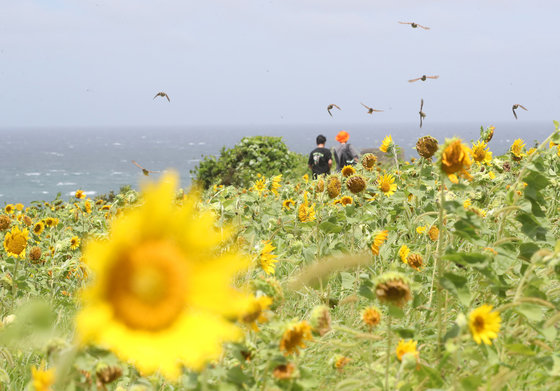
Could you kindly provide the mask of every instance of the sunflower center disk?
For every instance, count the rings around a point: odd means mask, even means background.
[[[480,331],[484,330],[485,324],[484,318],[479,316],[477,316],[474,321],[474,326],[477,332],[482,332]]]
[[[151,241],[142,244],[122,255],[120,259],[116,264],[108,282],[107,291],[108,299],[113,307],[115,317],[130,328],[141,330],[156,331],[169,327],[179,316],[184,310],[186,299],[185,287],[187,286],[187,277],[186,262],[183,255],[175,245],[164,241]]]

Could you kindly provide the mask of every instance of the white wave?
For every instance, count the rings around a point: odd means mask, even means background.
[[[49,192],[47,191],[41,191],[42,194],[49,194]]]
[[[97,194],[97,192],[95,191],[84,191],[83,193],[88,196],[91,196]],[[75,191],[71,191],[71,192],[64,193],[69,196],[75,196]]]
[[[121,146],[122,144],[118,142],[114,142],[113,144],[112,142],[112,145],[117,146]]]
[[[63,169],[49,169],[48,171],[53,173],[64,172],[67,170]]]
[[[122,175],[125,173],[123,172],[117,171],[113,171],[109,174],[112,175]]]
[[[198,145],[204,145],[207,143],[203,142],[199,142]]]
[[[55,185],[58,186],[74,186],[77,184],[74,182],[59,182]]]
[[[46,152],[46,154],[55,156],[59,157],[63,157],[64,155],[63,153],[55,152]]]
[[[193,142],[189,142],[188,145],[193,146],[196,144]]]
[[[73,175],[77,175],[78,176],[84,174],[81,172],[72,172]]]
[[[28,173],[24,173],[24,175],[29,176],[39,176],[42,174],[38,172],[30,172]]]

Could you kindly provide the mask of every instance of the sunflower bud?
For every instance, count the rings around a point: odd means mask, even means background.
[[[336,175],[332,175],[328,177],[327,182],[327,192],[330,198],[335,198],[340,194],[341,190],[341,182],[340,178]]]
[[[36,261],[39,261],[42,255],[42,252],[40,248],[36,246],[34,247],[32,247],[29,253],[29,256],[30,260],[34,263],[39,263]]]
[[[322,177],[318,179],[316,185],[316,190],[318,193],[322,193],[325,189],[325,182],[323,178]]]
[[[423,265],[423,259],[421,255],[420,254],[412,253],[414,254],[410,254],[407,258],[407,264],[414,269],[418,271],[420,270]]]
[[[439,235],[439,231],[438,227],[434,225],[434,226],[431,227],[428,233],[429,236],[432,241],[436,241],[438,239]]]
[[[377,162],[377,158],[374,154],[370,153],[367,153],[362,156],[361,163],[364,169],[371,171],[375,168]]]
[[[427,159],[431,158],[435,153],[438,149],[438,143],[436,139],[430,136],[425,136],[418,139],[416,145],[416,149],[419,155]]]
[[[330,314],[329,309],[326,305],[320,305],[315,307],[312,311],[310,321],[313,331],[317,333],[322,336],[328,332],[331,328],[331,318]]]
[[[9,228],[11,224],[11,220],[8,216],[4,215],[0,215],[0,232]]]
[[[360,175],[351,175],[346,181],[347,188],[354,194],[357,194],[365,190],[366,186],[366,181],[364,177]]]
[[[375,291],[377,298],[382,302],[394,305],[398,307],[402,307],[413,298],[410,291],[410,283],[408,278],[400,273],[394,272],[390,272],[382,275],[376,284]]]
[[[122,369],[117,366],[110,366],[106,364],[102,363],[96,367],[96,374],[98,381],[102,384],[108,384],[119,378],[122,374]]]

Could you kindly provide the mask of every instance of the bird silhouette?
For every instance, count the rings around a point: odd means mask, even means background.
[[[368,114],[373,114],[373,112],[383,112],[383,110],[380,110],[374,109],[362,103],[360,104],[365,107],[368,111]]]
[[[525,110],[526,111],[528,111],[525,107],[519,104],[514,104],[512,107],[512,109],[514,116],[516,120],[518,119],[517,115],[515,111],[516,109],[521,108]]]
[[[150,173],[158,173],[161,171],[154,171],[148,170],[139,165],[135,160],[130,161],[136,166],[142,170],[142,171],[145,176],[149,176]]]
[[[427,30],[431,29],[429,27],[423,26],[414,22],[399,22],[401,21],[397,22],[401,24],[406,24],[411,25],[412,28],[416,28],[419,27],[423,29]]]
[[[429,78],[430,79],[438,79],[439,77],[439,75],[430,76],[424,75],[421,76],[421,77],[409,80],[407,81],[411,82],[415,82],[421,80],[421,81],[425,81]]]
[[[333,117],[331,111],[334,108],[338,108],[336,109],[341,110],[340,107],[335,104],[329,104],[327,108],[327,110],[330,116]]]
[[[159,92],[154,96],[153,100],[154,99],[159,96],[167,98],[167,99],[170,103],[170,99],[168,95],[164,92]]]
[[[420,128],[422,127],[423,119],[424,117],[425,119],[426,115],[422,110],[423,110],[423,106],[424,102],[422,97],[421,102],[421,104],[419,113],[420,117]]]

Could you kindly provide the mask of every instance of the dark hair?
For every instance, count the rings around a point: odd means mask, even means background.
[[[326,137],[322,135],[318,135],[316,139],[316,143],[317,145],[321,144],[325,144],[326,140]]]

